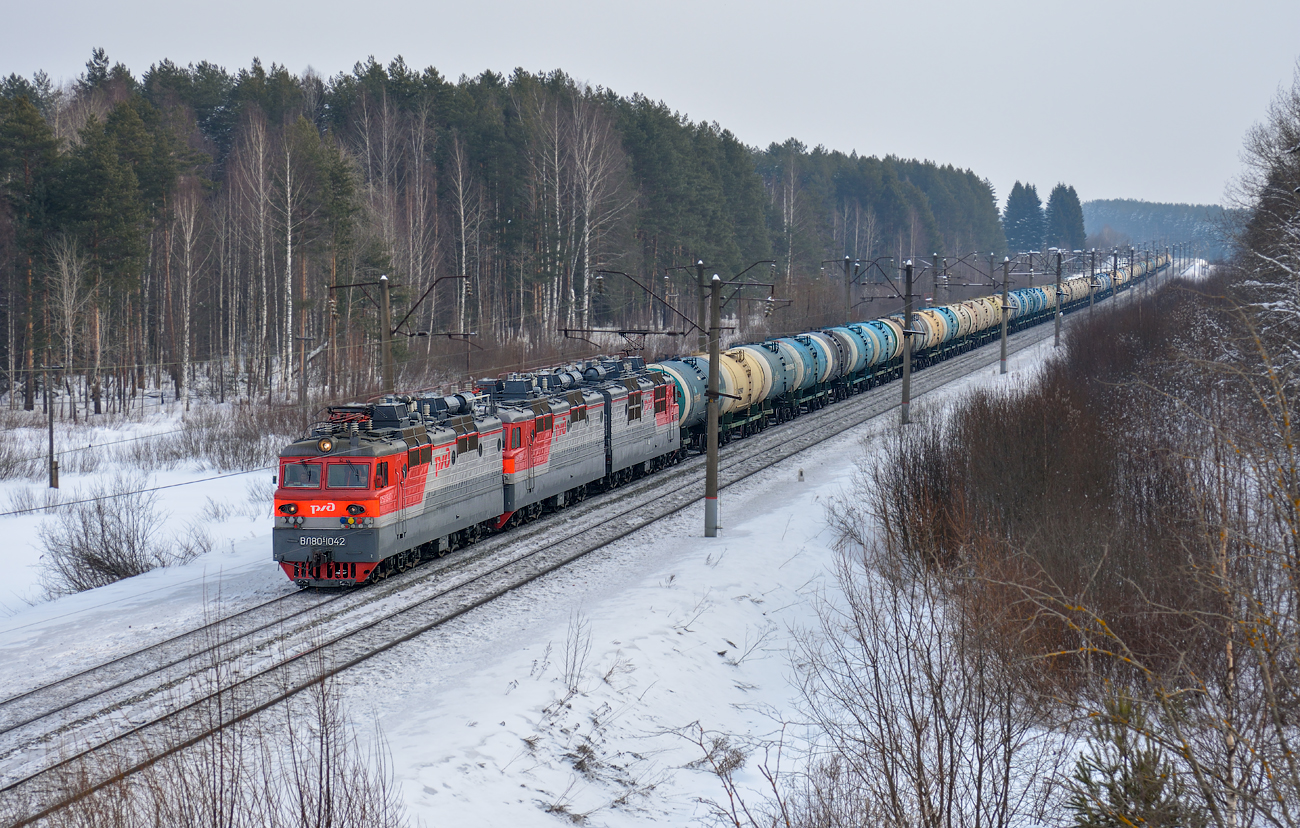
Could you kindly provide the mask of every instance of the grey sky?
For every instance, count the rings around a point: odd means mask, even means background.
[[[1238,168],[1242,137],[1261,118],[1279,86],[1289,86],[1300,52],[1300,3],[1295,0],[1088,2],[1025,0],[980,4],[951,2],[653,2],[408,2],[230,2],[198,5],[169,2],[74,0],[52,4],[5,0],[0,37],[0,74],[48,71],[56,80],[76,77],[95,45],[139,74],[165,56],[181,64],[207,59],[235,71],[257,56],[299,73],[309,65],[327,77],[372,54],[384,64],[399,53],[415,68],[433,65],[448,78],[484,71],[563,69],[580,80],[662,100],[694,119],[716,121],[753,146],[795,137],[807,144],[867,154],[928,158],[972,169],[993,182],[1002,200],[1016,179],[1035,183],[1043,197],[1058,180],[1074,185],[1083,199],[1129,197],[1163,201],[1218,202]]]

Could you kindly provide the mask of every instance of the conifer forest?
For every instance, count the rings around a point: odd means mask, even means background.
[[[557,360],[622,341],[602,330],[683,331],[684,323],[649,292],[693,318],[696,261],[727,278],[751,265],[779,303],[737,302],[740,329],[759,335],[838,320],[843,257],[863,263],[1007,249],[993,188],[976,173],[926,161],[859,156],[788,141],[761,149],[746,146],[721,124],[692,120],[665,103],[582,84],[561,72],[444,78],[435,70],[366,61],[330,79],[259,62],[233,72],[206,62],[182,67],[164,59],[139,76],[96,49],[77,81],[58,87],[43,74],[0,81],[0,287],[3,291],[0,380],[12,406],[38,407],[46,376],[90,413],[131,408],[146,388],[181,396],[197,391],[221,400],[295,401],[372,394],[379,380],[377,282],[384,275],[392,286],[400,387],[410,389]],[[863,317],[889,310],[863,305]]]

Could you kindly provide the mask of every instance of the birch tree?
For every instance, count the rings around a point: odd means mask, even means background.
[[[588,328],[591,298],[589,287],[592,271],[600,267],[603,251],[596,248],[596,239],[611,230],[633,201],[625,191],[626,163],[612,119],[588,89],[573,92],[569,140],[572,169],[577,242],[575,247],[569,295],[571,325],[576,309],[579,328]]]
[[[481,193],[470,172],[470,164],[465,145],[459,135],[453,133],[448,172],[448,180],[452,202],[451,206],[455,225],[456,265],[458,278],[457,322],[460,332],[469,330],[470,266],[472,251],[476,246],[479,228],[483,218]]]
[[[179,300],[181,321],[179,360],[180,364],[178,393],[184,393],[185,411],[189,410],[193,387],[192,342],[192,326],[195,287],[210,254],[199,249],[204,240],[206,225],[203,216],[204,207],[195,182],[191,181],[184,183],[176,200],[177,241],[180,248],[179,254],[181,267]]]
[[[49,246],[49,256],[53,286],[51,297],[53,306],[60,325],[60,335],[63,342],[62,364],[70,371],[74,365],[74,344],[77,340],[77,330],[81,316],[90,302],[91,294],[86,284],[91,266],[90,258],[84,254],[75,238],[62,232],[52,240]]]

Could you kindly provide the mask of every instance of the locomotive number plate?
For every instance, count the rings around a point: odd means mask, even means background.
[[[299,546],[345,546],[347,541],[347,537],[315,537],[303,536],[299,538]]]

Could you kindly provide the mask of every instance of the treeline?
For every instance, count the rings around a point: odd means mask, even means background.
[[[138,77],[97,49],[77,81],[57,89],[44,74],[0,80],[0,261],[4,325],[1,390],[32,408],[44,366],[65,366],[59,384],[98,413],[105,405],[127,407],[140,389],[171,384],[177,394],[196,388],[223,399],[362,394],[376,384],[378,312],[374,285],[330,290],[331,286],[375,282],[385,273],[394,285],[394,322],[406,333],[432,332],[399,349],[407,388],[472,369],[497,370],[574,352],[562,329],[653,328],[674,320],[626,278],[598,279],[600,270],[622,271],[665,294],[688,316],[693,316],[693,272],[668,269],[701,261],[725,276],[768,258],[781,296],[836,296],[822,261],[1006,249],[992,187],[974,173],[928,162],[850,155],[790,142],[753,149],[716,123],[693,122],[661,102],[582,85],[561,72],[445,79],[436,70],[367,61],[329,79],[258,62],[233,73],[207,62],[185,67],[163,60]],[[775,330],[831,321],[836,301],[780,308],[767,324]]]
[[[1240,218],[1240,211],[1227,210],[1218,205],[1172,204],[1123,199],[1091,200],[1083,204],[1083,217],[1090,239],[1089,246],[1109,248],[1139,240],[1157,239],[1173,243],[1192,242],[1196,244],[1200,257],[1215,261],[1225,260],[1232,255],[1230,223]]]
[[[1054,248],[1068,251],[1084,249],[1086,239],[1084,213],[1074,187],[1059,183],[1051,191],[1047,204],[1043,205],[1033,184],[1022,184],[1016,181],[1008,197],[1003,216],[1003,223],[1008,243],[1012,250],[1020,252],[1044,250]]]

